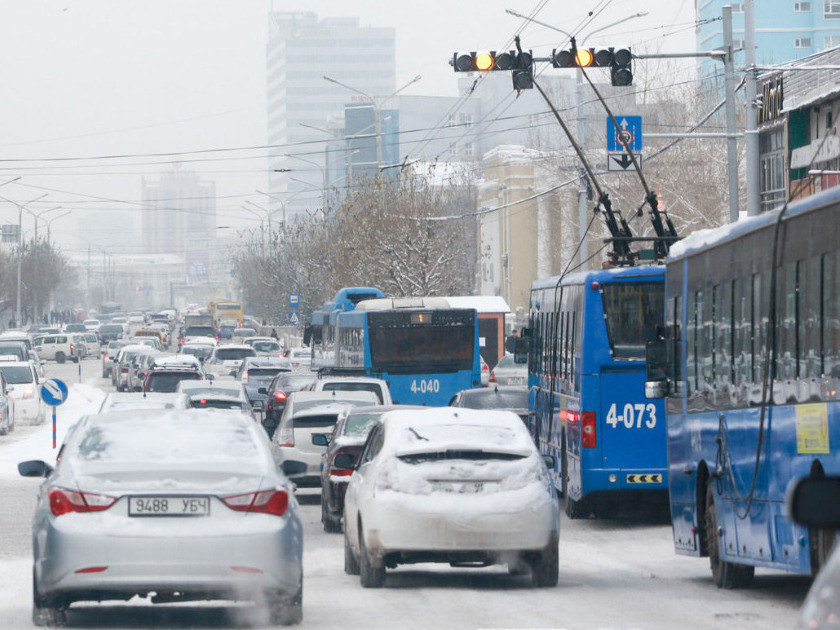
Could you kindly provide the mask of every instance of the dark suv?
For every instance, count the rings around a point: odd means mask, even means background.
[[[279,424],[280,418],[284,410],[288,394],[301,390],[313,382],[317,377],[316,373],[286,372],[277,375],[267,388],[259,388],[258,393],[266,396],[265,403],[264,416],[262,423],[270,438]]]
[[[148,373],[143,388],[143,392],[156,392],[173,393],[177,391],[178,383],[183,380],[203,380],[206,376],[198,369],[186,366],[153,366]]]
[[[241,382],[254,409],[261,410],[265,409],[266,389],[278,373],[288,373],[292,371],[291,362],[285,358],[271,357],[245,357],[242,361],[236,374],[236,379]],[[263,393],[259,393],[262,388]]]

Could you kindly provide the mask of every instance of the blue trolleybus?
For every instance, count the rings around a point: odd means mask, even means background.
[[[757,566],[805,574],[816,572],[825,559],[835,533],[796,525],[789,518],[785,504],[786,489],[795,478],[840,474],[840,187],[777,210],[713,231],[695,234],[672,248],[667,264],[665,336],[648,347],[650,373],[645,390],[648,397],[666,396],[671,510],[676,553],[709,557],[714,580],[720,588],[747,587]]]
[[[336,372],[359,374],[381,378],[388,382],[391,396],[395,403],[437,406],[446,406],[458,391],[480,386],[480,364],[478,323],[476,309],[451,308],[445,298],[380,298],[358,301],[351,310],[333,310],[330,320],[323,325],[320,335],[313,329],[313,343],[321,359],[320,368]]]
[[[555,457],[554,479],[558,491],[565,494],[566,511],[570,519],[612,515],[622,504],[647,502],[664,513],[667,503],[666,427],[662,401],[644,399],[644,385],[646,376],[645,343],[655,337],[663,319],[664,265],[650,265],[578,273],[536,281],[531,287],[529,374],[533,413],[531,430],[542,453]]]

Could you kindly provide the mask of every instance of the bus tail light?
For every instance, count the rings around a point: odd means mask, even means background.
[[[582,447],[587,448],[595,448],[597,445],[596,418],[596,412],[582,412],[581,417],[582,443]]]

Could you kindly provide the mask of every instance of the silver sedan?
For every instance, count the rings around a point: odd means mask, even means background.
[[[303,531],[291,485],[274,464],[265,431],[248,416],[228,412],[154,409],[95,415],[82,418],[69,437],[55,468],[41,461],[21,462],[19,472],[25,476],[44,476],[33,524],[34,584],[33,620],[36,625],[61,624],[71,603],[149,597],[152,603],[204,600],[251,600],[267,608],[271,624],[296,624],[302,619],[302,555]]]

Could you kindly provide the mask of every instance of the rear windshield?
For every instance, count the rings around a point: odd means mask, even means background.
[[[208,344],[207,345],[193,346],[183,346],[180,353],[195,356],[200,359],[209,357],[212,353],[214,347]]]
[[[178,383],[183,380],[201,380],[200,374],[192,372],[174,373],[167,372],[155,373],[154,372],[149,375],[148,383],[146,389],[150,392],[165,392],[172,393],[176,392]]]
[[[634,360],[645,360],[645,342],[656,339],[657,328],[662,326],[664,318],[664,284],[657,282],[643,283],[606,283],[601,285],[603,307],[610,346],[615,359]]]
[[[242,410],[244,405],[241,402],[233,400],[205,399],[196,398],[191,400],[191,406],[195,408],[233,409]]]
[[[253,342],[252,346],[256,351],[265,352],[275,351],[279,351],[280,348],[278,342],[261,341]]]
[[[252,348],[217,348],[215,354],[215,358],[219,360],[240,360],[246,357],[256,356],[256,351]]]
[[[293,425],[296,427],[327,427],[335,425],[337,421],[337,413],[331,414],[322,414],[302,416],[302,417],[297,416],[293,418]]]
[[[285,374],[277,378],[277,388],[286,391],[295,391],[302,388],[315,380],[315,375],[299,374]]]
[[[20,357],[23,361],[25,358],[26,352],[23,347],[7,346],[0,345],[0,355],[12,355]]]
[[[383,403],[382,389],[378,384],[372,383],[336,382],[324,383],[323,390],[326,391],[365,391],[375,393],[380,403]]]
[[[266,378],[264,377],[271,378],[281,372],[285,372],[290,370],[283,368],[259,368],[250,367],[248,370],[248,377]]]
[[[523,388],[522,391],[501,391],[495,392],[485,388],[476,395],[464,395],[463,400],[463,406],[472,409],[527,409],[529,405],[529,395],[528,390]]]
[[[371,429],[379,420],[382,414],[374,412],[372,413],[362,413],[349,415],[346,420],[343,427],[343,435],[350,437],[363,438],[367,436]]]
[[[31,383],[33,380],[32,370],[27,366],[0,366],[0,370],[3,374],[8,384],[14,384]]]

